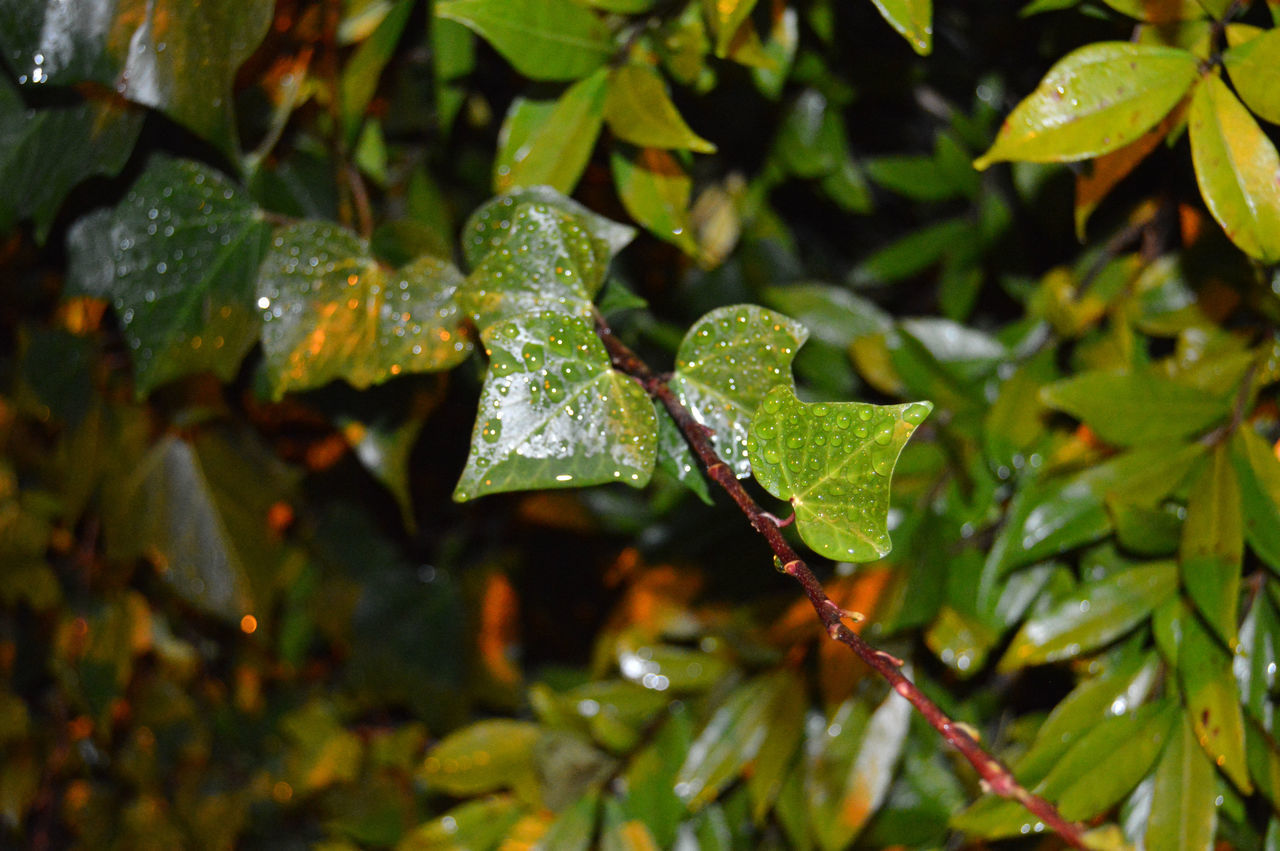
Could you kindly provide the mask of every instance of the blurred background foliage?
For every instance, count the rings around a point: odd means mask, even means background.
[[[1280,218],[1265,180],[1238,180],[1273,168],[1279,50],[1275,2],[1037,2],[548,0],[0,1],[0,827],[4,843],[30,848],[815,848],[1058,847],[1020,807],[990,797],[935,733],[826,633],[738,514],[696,475],[659,471],[651,484],[450,499],[466,459],[485,362],[455,301],[467,215],[498,191],[545,183],[640,234],[610,265],[599,306],[627,341],[666,369],[686,328],[713,307],[754,301],[799,320],[811,333],[793,366],[805,398],[935,404],[895,471],[891,556],[872,565],[817,563],[835,601],[869,616],[862,633],[905,661],[915,682],[1070,818],[1096,822],[1105,848],[1280,848],[1280,753],[1274,733],[1280,630],[1280,410],[1277,406]],[[1084,44],[1125,40],[1189,51],[1155,134],[1087,165],[1021,162],[975,171],[1006,117],[1055,62]],[[1210,181],[1188,150],[1208,114],[1254,165]],[[373,281],[414,294],[402,315],[378,312]]]

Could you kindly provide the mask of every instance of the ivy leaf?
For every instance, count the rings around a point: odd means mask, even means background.
[[[92,98],[79,103],[29,110],[17,90],[5,79],[0,79],[0,180],[6,188],[0,203],[0,231],[8,231],[15,220],[30,217],[35,221],[37,240],[44,241],[64,198],[81,181],[96,174],[115,175],[124,167],[142,126],[143,112],[122,101]]]
[[[677,246],[691,257],[699,252],[689,210],[693,181],[678,159],[669,152],[658,148],[634,148],[620,144],[613,147],[610,160],[615,184],[622,202],[628,213],[654,235]]]
[[[502,192],[524,186],[547,185],[561,192],[572,192],[587,165],[599,134],[605,115],[608,73],[602,69],[571,85],[549,109],[536,102],[518,100],[513,103],[509,119],[503,126],[494,179],[495,190]]]
[[[873,0],[876,7],[885,20],[891,24],[895,30],[905,38],[918,55],[925,56],[931,52],[932,42],[932,0]]]
[[[115,90],[133,102],[158,109],[229,154],[237,148],[231,91],[234,73],[267,34],[274,6],[254,0],[225,0],[215,3],[192,3],[185,0],[151,0],[145,4],[120,0],[90,4],[68,3],[63,0],[0,0],[0,39],[18,74],[19,83],[69,85],[91,79]]]
[[[695,493],[703,503],[709,505],[713,504],[706,478],[702,474],[700,467],[677,424],[663,407],[655,406],[658,422],[658,466]]]
[[[768,492],[793,504],[799,534],[819,554],[842,561],[868,561],[884,556],[892,549],[887,528],[890,481],[898,457],[908,438],[933,408],[929,402],[882,406],[863,403],[802,403],[788,385],[773,389],[761,404],[751,424],[747,448],[754,476]]]
[[[1280,260],[1280,160],[1275,147],[1250,114],[1218,77],[1210,76],[1204,79],[1192,99],[1189,116],[1191,148],[1198,184],[1209,210],[1237,247],[1254,258],[1270,263]]]
[[[270,229],[247,196],[219,173],[193,162],[157,156],[110,217],[96,217],[72,233],[71,252],[109,261],[105,269],[90,270],[87,263],[72,260],[85,273],[72,280],[72,290],[112,300],[132,351],[137,392],[142,396],[160,384],[194,372],[209,370],[226,382],[234,376],[245,353],[257,339],[260,324],[252,309],[254,279],[270,238]]]
[[[529,313],[555,312],[584,317],[591,316],[592,300],[604,282],[613,249],[609,241],[582,219],[547,202],[534,200],[515,203],[509,217],[495,222],[501,209],[467,228],[472,240],[486,243],[495,229],[507,235],[480,260],[458,297],[482,330],[498,322]]]
[[[491,252],[506,240],[518,205],[524,203],[537,203],[556,208],[562,215],[573,220],[595,237],[603,241],[605,250],[596,262],[606,262],[634,239],[635,229],[599,215],[548,186],[534,186],[519,189],[491,200],[476,210],[465,225],[462,247],[468,266],[473,269]]]
[[[558,81],[579,79],[602,65],[614,50],[609,32],[597,15],[572,0],[443,0],[435,5],[437,15],[463,24],[482,36],[522,74],[535,80]]]
[[[1184,95],[1198,73],[1198,60],[1192,53],[1175,48],[1120,42],[1100,42],[1079,48],[1053,66],[1033,93],[1023,100],[1006,119],[993,146],[973,164],[979,171],[1001,160],[1048,162],[1074,161],[1097,156],[1128,145],[1164,117]]]
[[[739,479],[750,475],[751,467],[746,448],[751,418],[768,392],[780,384],[791,386],[790,365],[796,351],[807,339],[808,331],[800,324],[773,311],[750,305],[721,307],[703,316],[686,334],[677,352],[675,372],[671,384],[682,404],[688,408],[698,422],[712,430],[712,443]]]
[[[257,300],[263,319],[262,338],[266,368],[276,399],[290,391],[316,388],[341,377],[359,390],[405,372],[425,372],[449,369],[465,359],[473,347],[461,324],[464,317],[453,296],[464,278],[450,263],[426,255],[393,273],[370,256],[367,243],[352,233],[327,222],[300,222],[277,232],[258,281]]]
[[[1223,52],[1222,60],[1242,101],[1261,118],[1272,123],[1280,123],[1280,29],[1271,29],[1263,34]]]
[[[490,493],[527,489],[573,487],[617,481],[641,488],[648,482],[655,462],[657,446],[657,425],[652,403],[636,383],[610,367],[606,350],[590,326],[584,320],[546,312],[492,325],[482,335],[491,360],[482,393],[468,461],[453,496],[460,502]]]
[[[717,147],[690,129],[669,97],[666,87],[658,73],[647,65],[632,63],[617,69],[609,79],[608,94],[605,106],[605,118],[615,136],[636,146],[669,149],[686,149],[702,153],[714,153]]]

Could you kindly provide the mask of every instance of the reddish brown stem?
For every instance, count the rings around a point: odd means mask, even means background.
[[[902,661],[874,647],[841,622],[846,613],[829,598],[813,571],[785,539],[777,519],[758,504],[716,452],[705,429],[675,395],[664,378],[654,372],[612,332],[601,317],[596,318],[597,330],[616,368],[634,378],[652,398],[661,403],[676,422],[689,445],[702,462],[708,476],[724,489],[770,546],[784,572],[799,581],[829,636],[847,646],[866,664],[883,677],[897,693],[910,702],[921,715],[974,767],[989,792],[1018,802],[1074,848],[1086,849],[1083,825],[1065,820],[1053,804],[1025,789],[1003,763],[984,749],[965,728],[951,719],[901,672]]]

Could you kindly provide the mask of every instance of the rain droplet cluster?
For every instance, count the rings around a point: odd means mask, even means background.
[[[802,325],[778,313],[751,304],[718,308],[703,316],[687,333],[678,350],[672,385],[681,401],[691,412],[699,423],[712,429],[715,448],[740,479],[750,474],[751,467],[747,452],[748,430],[751,418],[766,394],[780,384],[791,384],[790,366],[796,352],[807,338],[808,332]]]
[[[887,520],[891,475],[904,444],[933,408],[929,402],[882,406],[860,403],[802,403],[787,386],[776,388],[764,399],[752,423],[747,449],[756,478],[767,491],[792,503],[801,537],[817,552],[841,561],[870,561],[885,555],[890,549]]]
[[[591,326],[579,318],[550,313],[523,317],[491,326],[483,335],[491,363],[481,395],[470,455],[454,496],[459,502],[489,493],[520,489],[577,486],[619,481],[638,487],[648,483],[656,457],[657,425],[652,403],[636,383],[611,368],[605,349]]]

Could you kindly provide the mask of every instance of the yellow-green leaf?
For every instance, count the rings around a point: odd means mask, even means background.
[[[1261,118],[1272,123],[1280,123],[1280,28],[1274,28],[1255,38],[1233,47],[1222,55],[1222,59],[1235,89],[1243,102]]]
[[[1243,251],[1253,257],[1268,263],[1280,261],[1280,158],[1275,147],[1241,103],[1217,76],[1204,78],[1193,97],[1189,115],[1192,155],[1200,190],[1210,211],[1232,241]]]
[[[931,52],[932,42],[932,0],[873,0],[874,4],[881,14],[908,42],[919,55],[927,55]]]
[[[522,101],[514,102],[501,131],[494,180],[495,191],[507,192],[515,188],[548,185],[563,193],[570,193],[576,185],[592,153],[603,122],[607,87],[608,72],[602,69],[575,83],[566,90],[549,110],[544,105],[534,108]]]
[[[669,97],[663,80],[653,68],[647,65],[632,63],[619,68],[610,75],[604,109],[604,116],[612,132],[621,139],[638,146],[668,149],[687,149],[702,153],[713,153],[716,149],[715,145],[695,133],[686,123]]]
[[[727,55],[738,29],[747,19],[758,0],[702,0],[704,14],[715,37],[715,49],[716,55],[723,58]]]
[[[1184,703],[1194,726],[1197,741],[1228,778],[1246,795],[1252,791],[1246,764],[1244,723],[1238,685],[1232,670],[1232,655],[1208,630],[1196,614],[1180,604],[1172,615],[1171,626],[1173,634],[1182,637],[1177,649],[1176,663],[1184,695]]]
[[[505,719],[494,719],[475,723],[454,732],[439,742],[427,752],[419,774],[428,787],[457,796],[476,795],[513,787],[533,774],[535,766],[535,746],[542,734],[542,729],[535,723]]]
[[[1214,766],[1196,742],[1194,726],[1183,712],[1156,769],[1150,814],[1145,835],[1146,848],[1174,851],[1200,851],[1211,847],[1215,825],[1215,800]]]
[[[1191,486],[1179,555],[1183,584],[1191,600],[1220,638],[1231,647],[1235,642],[1241,565],[1243,554],[1243,523],[1240,488],[1235,467],[1232,463],[1228,443],[1214,447],[1205,467]]]
[[[1033,93],[1021,102],[1004,123],[993,147],[973,164],[981,170],[1001,160],[1044,162],[1075,161],[1104,154],[1129,144],[1163,118],[1184,95],[1196,76],[1198,61],[1194,55],[1181,49],[1119,42],[1101,42],[1079,48],[1053,66]]]
[[[576,80],[603,65],[613,49],[608,29],[597,15],[572,0],[441,0],[435,7],[436,14],[463,24],[481,35],[521,73],[535,80]]]
[[[1202,19],[1206,15],[1198,0],[1103,0],[1107,5],[1116,10],[1133,18],[1153,23],[1166,24],[1184,20]]]
[[[611,151],[611,165],[615,184],[621,200],[628,213],[654,235],[677,246],[692,257],[698,253],[698,243],[693,230],[689,209],[692,187],[692,179],[678,159],[669,152],[658,148],[633,148],[619,144]]]

